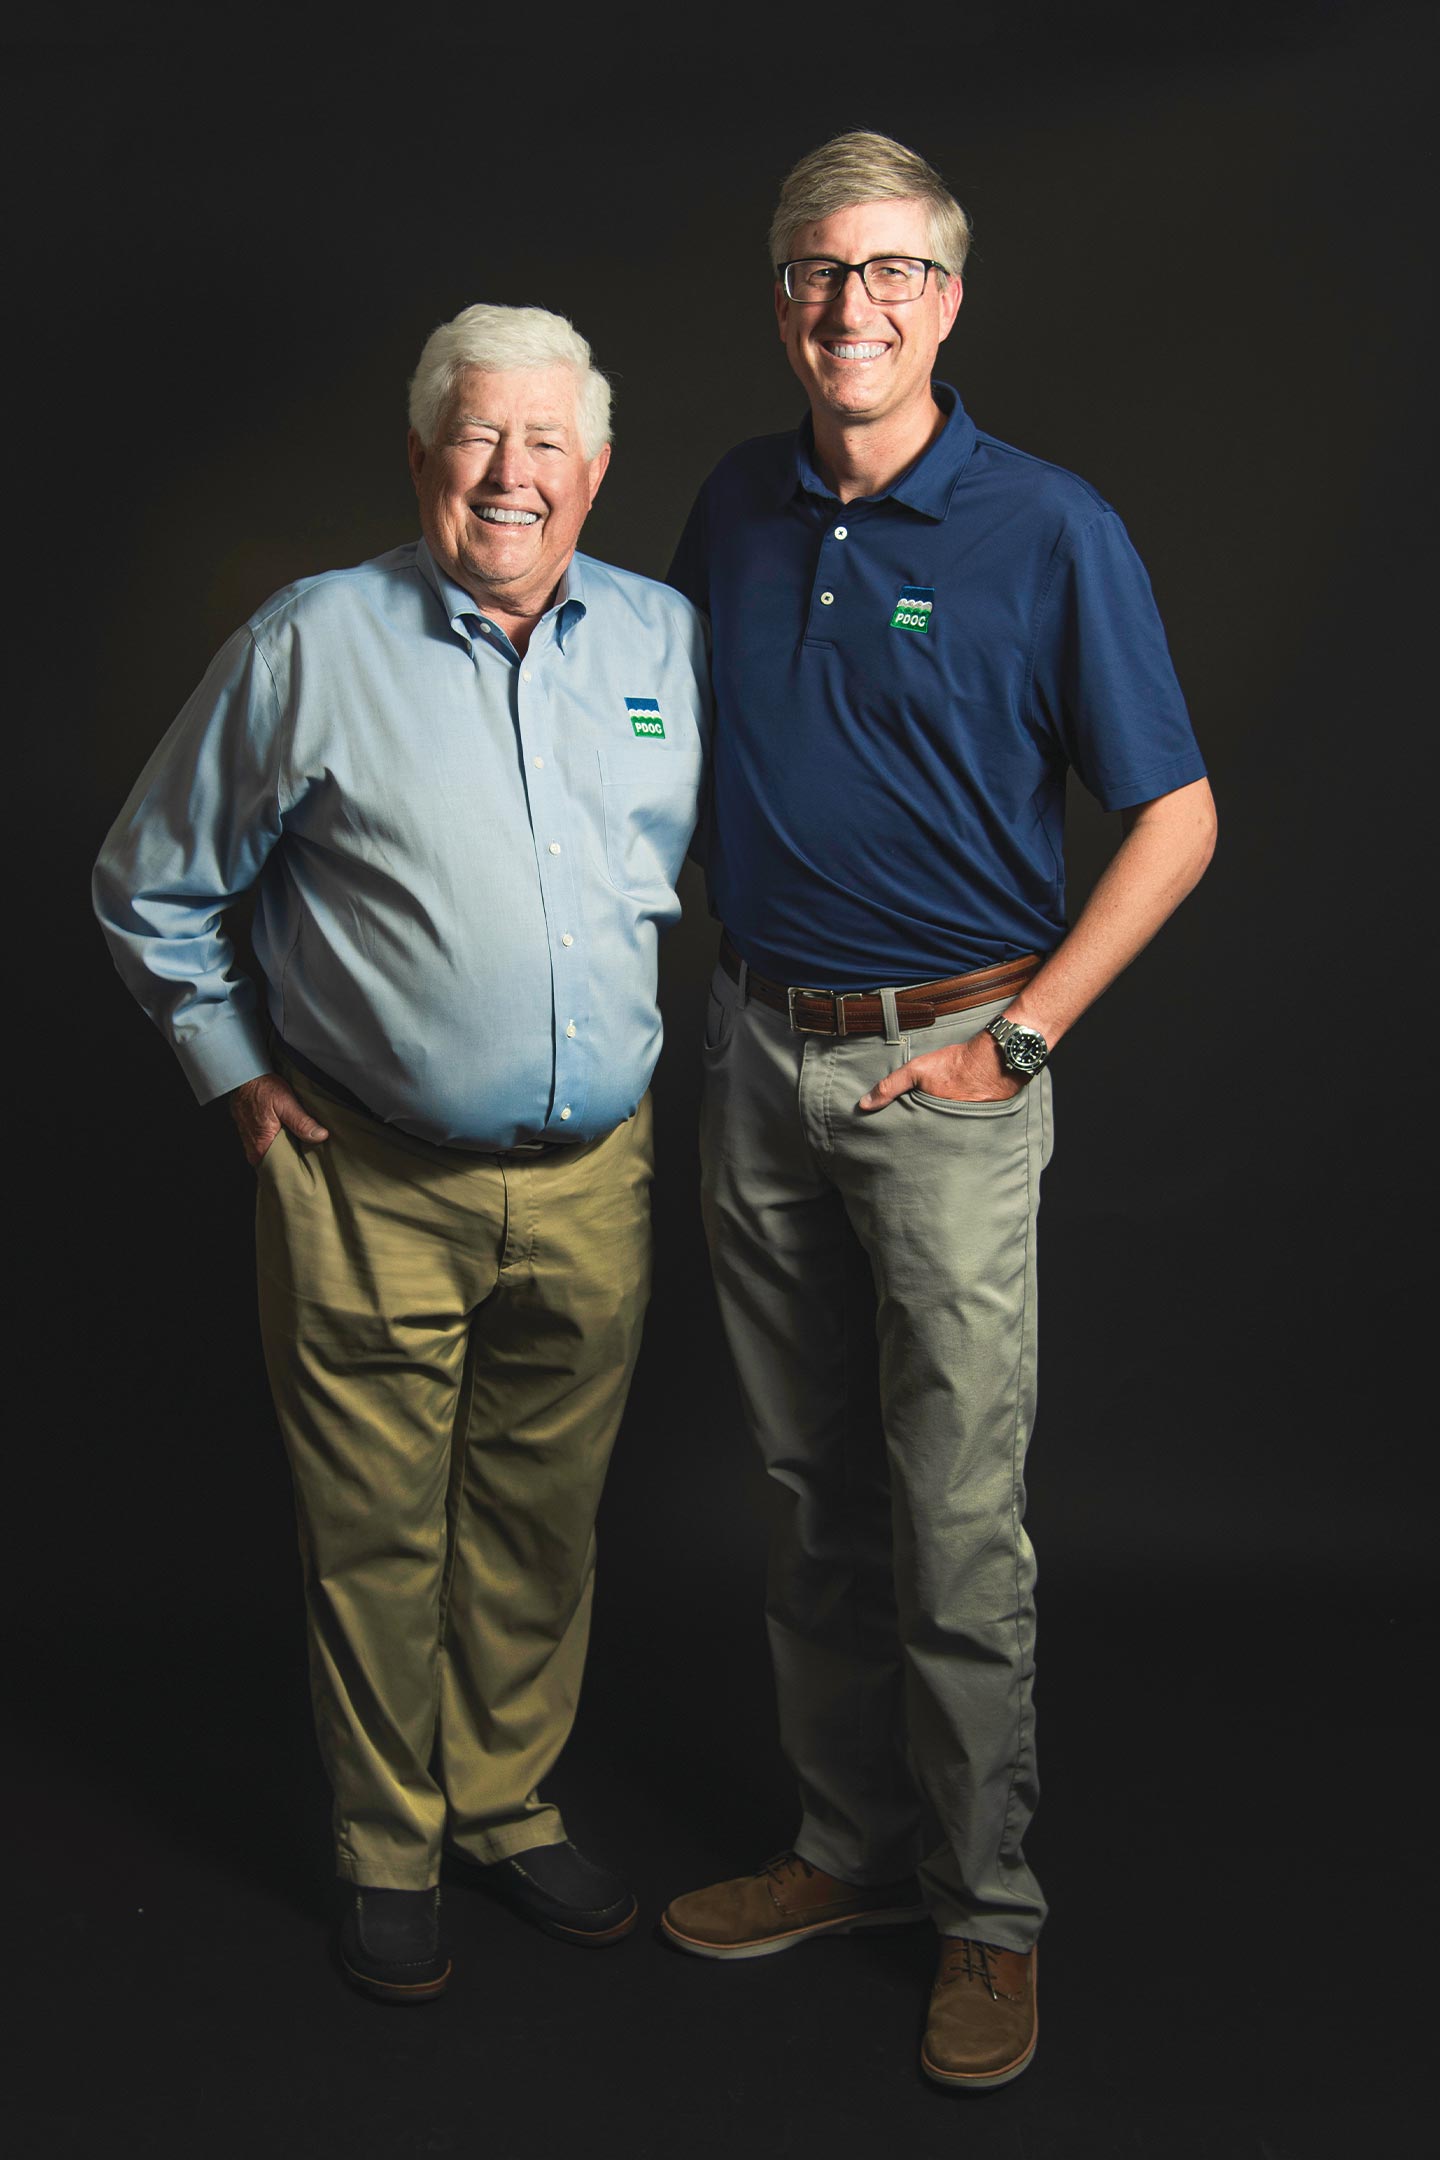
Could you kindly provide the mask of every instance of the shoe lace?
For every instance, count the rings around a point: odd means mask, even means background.
[[[779,1884],[783,1884],[788,1878],[792,1878],[798,1868],[807,1879],[816,1872],[809,1863],[791,1849],[774,1856],[763,1864],[760,1874]]]
[[[959,1981],[977,1981],[986,1988],[992,2000],[1001,2000],[992,1966],[990,1945],[972,1939],[947,1937],[939,1978],[944,1982]]]

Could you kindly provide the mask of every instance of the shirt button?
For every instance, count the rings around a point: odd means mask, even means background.
[[[829,605],[833,603],[834,595],[830,591],[825,591],[820,594],[820,604]]]
[[[532,678],[531,670],[527,669],[522,669],[522,680],[529,682]]]
[[[544,760],[542,755],[536,755],[533,759],[533,764],[536,770],[544,769]]]
[[[493,627],[488,621],[482,620],[480,626],[482,634],[489,636],[494,634]]]
[[[572,933],[563,933],[561,940],[563,946],[568,947],[572,946],[574,941]]]
[[[571,1117],[572,1113],[570,1106],[565,1106],[560,1112],[561,1121],[567,1120]]]
[[[565,1030],[566,1036],[572,1038],[576,1036],[577,1032],[576,1025],[572,1019],[567,1025]]]
[[[549,843],[548,852],[553,855],[559,855],[561,852],[561,845],[557,842]]]
[[[843,540],[848,537],[848,527],[841,525],[834,528],[834,537],[838,540]]]

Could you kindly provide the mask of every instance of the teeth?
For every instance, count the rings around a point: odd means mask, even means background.
[[[850,359],[869,359],[881,357],[887,348],[883,343],[865,343],[859,344],[831,342],[824,348],[835,357]]]
[[[475,514],[484,521],[500,524],[515,525],[528,525],[538,521],[538,514],[528,511],[487,507],[476,509]]]

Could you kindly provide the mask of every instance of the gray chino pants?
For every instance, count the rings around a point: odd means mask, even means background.
[[[1023,1951],[1036,1940],[1046,1907],[1021,1845],[1037,1796],[1032,1709],[1034,1560],[1023,1526],[1023,1464],[1036,1402],[1036,1229],[1040,1179],[1054,1137],[1048,1071],[1006,1102],[957,1104],[913,1092],[866,1116],[854,1108],[860,1095],[913,1054],[976,1034],[1005,1004],[975,1008],[905,1037],[848,1039],[797,1033],[716,969],[707,1013],[702,1141],[704,1211],[719,1301],[748,1419],[785,1506],[772,1540],[767,1608],[784,1749],[798,1777],[803,1813],[795,1848],[814,1865],[853,1883],[894,1880],[918,1865],[939,1929]]]

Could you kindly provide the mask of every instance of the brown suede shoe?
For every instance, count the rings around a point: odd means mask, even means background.
[[[775,1857],[753,1876],[732,1879],[676,1899],[662,1915],[661,1926],[668,1939],[691,1954],[718,1959],[746,1959],[777,1953],[818,1935],[847,1933],[858,1928],[923,1920],[928,1916],[914,1878],[878,1886],[852,1886],[820,1871],[789,1850]]]
[[[1034,2054],[1038,2031],[1036,2000],[1036,1950],[1021,1954],[965,1938],[945,1937],[931,1998],[927,2026],[921,2052],[921,2068],[934,2082],[952,2089],[985,2089],[1006,2083],[1024,2071]]]

